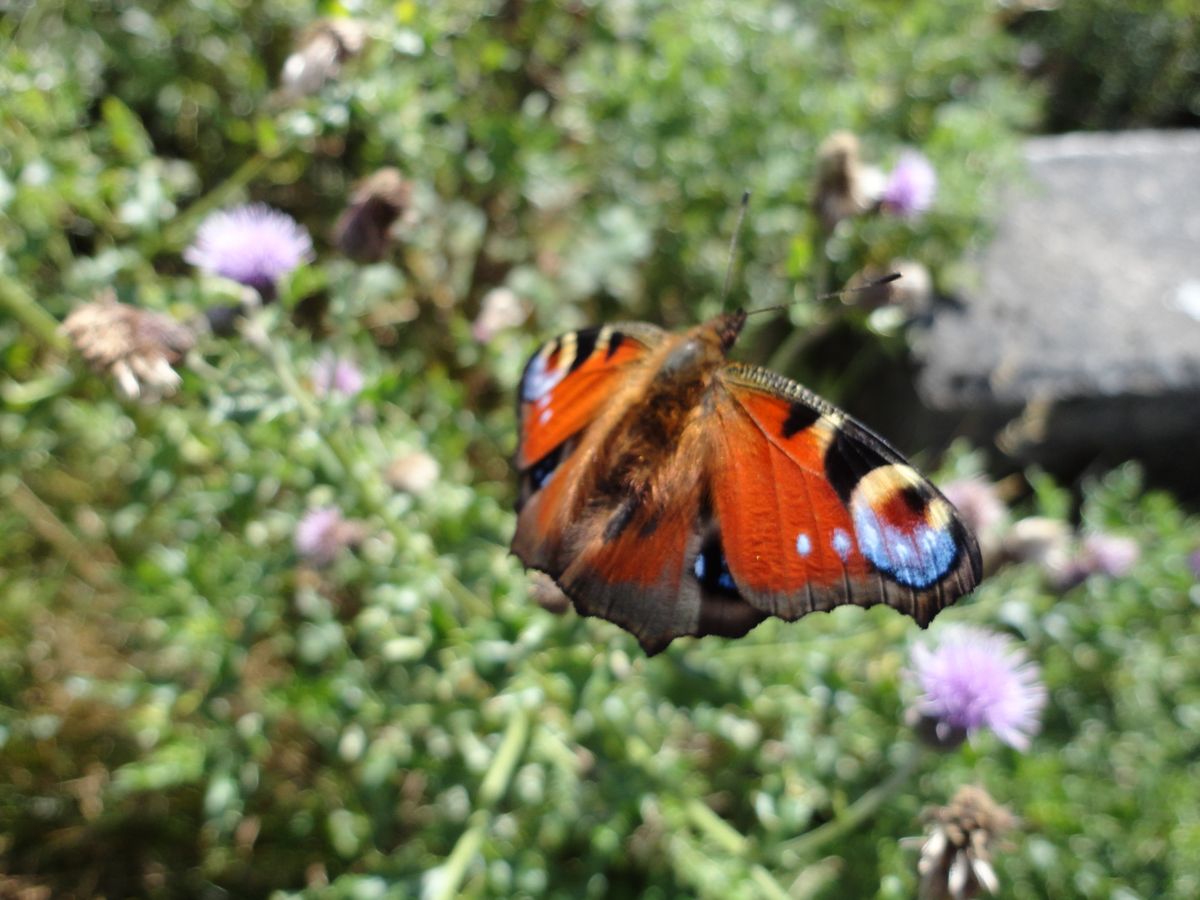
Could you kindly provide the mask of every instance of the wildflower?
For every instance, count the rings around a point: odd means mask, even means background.
[[[385,473],[385,480],[394,489],[414,494],[424,493],[435,484],[440,474],[440,467],[436,459],[422,451],[415,451],[397,457],[389,464]]]
[[[921,815],[926,827],[926,839],[904,839],[901,843],[920,842],[921,852],[917,867],[921,880],[918,896],[923,900],[968,900],[977,896],[982,889],[992,895],[999,889],[999,882],[991,863],[992,846],[1016,826],[1017,820],[1008,809],[996,803],[982,787],[962,786],[947,806],[926,809]]]
[[[289,216],[262,204],[250,204],[212,213],[202,222],[192,243],[183,254],[186,261],[204,270],[233,280],[256,289],[265,302],[273,299],[277,281],[311,258],[313,253],[312,241],[306,229]]]
[[[1198,581],[1200,581],[1200,547],[1191,553],[1188,558],[1189,567],[1194,577]]]
[[[303,31],[296,41],[296,49],[286,58],[281,74],[284,95],[295,98],[314,93],[327,81],[337,76],[344,62],[362,51],[368,36],[367,25],[354,19],[340,18],[319,20]]]
[[[1140,557],[1140,547],[1134,539],[1103,533],[1096,533],[1086,537],[1083,542],[1081,556],[1089,571],[1115,578],[1123,577],[1129,572]]]
[[[866,211],[872,204],[879,189],[873,185],[882,178],[872,167],[864,166],[860,159],[860,145],[857,137],[849,132],[841,131],[831,135],[819,146],[817,154],[817,173],[813,206],[823,230],[831,233],[840,221]]]
[[[881,198],[881,208],[899,216],[909,218],[916,217],[928,210],[932,204],[937,186],[936,172],[926,157],[915,151],[906,151],[888,176]]]
[[[1077,551],[1062,564],[1049,570],[1047,574],[1053,586],[1059,590],[1067,590],[1080,584],[1093,575],[1101,575],[1113,578],[1125,577],[1141,555],[1139,546],[1133,539],[1102,533],[1085,536]]]
[[[995,486],[985,480],[977,478],[961,478],[949,482],[941,486],[942,493],[957,509],[968,526],[976,533],[994,532],[1007,519],[1008,511],[996,490]]]
[[[119,302],[110,288],[91,302],[78,306],[62,324],[61,329],[91,366],[114,377],[121,393],[129,399],[142,398],[148,399],[171,394],[178,388],[181,378],[172,366],[178,364],[194,344],[194,336],[189,329],[168,316]]]
[[[981,629],[963,626],[945,631],[938,646],[934,650],[919,644],[912,649],[912,676],[921,692],[914,709],[923,727],[931,732],[940,747],[950,747],[983,728],[991,729],[1000,740],[1017,749],[1025,749],[1038,726],[1038,717],[1046,699],[1046,691],[1039,678],[1039,671],[1007,637]]]
[[[506,287],[497,287],[487,292],[482,299],[480,312],[472,324],[472,333],[476,340],[485,344],[500,331],[521,325],[528,316],[528,309],[515,292]]]
[[[338,507],[328,506],[308,510],[297,524],[294,537],[295,547],[299,555],[316,565],[321,566],[331,564],[341,551],[362,541],[366,535],[364,525],[357,521],[345,519]]]
[[[982,479],[973,477],[953,480],[940,486],[945,497],[956,507],[963,519],[976,536],[985,565],[990,570],[997,562],[1001,555],[1003,529],[1008,519],[1008,510],[993,484]]]
[[[311,372],[313,390],[320,398],[336,392],[350,399],[355,396],[363,389],[364,377],[360,369],[350,360],[338,357],[327,351],[314,363]]]
[[[397,168],[388,167],[377,171],[356,186],[348,206],[339,217],[334,229],[336,245],[350,258],[365,262],[377,261],[383,257],[388,241],[390,229],[394,222],[411,207],[412,184],[403,178]]]
[[[1050,574],[1065,568],[1070,560],[1071,527],[1061,520],[1045,517],[1035,516],[1021,519],[1014,523],[1005,535],[1003,543],[1003,552],[1006,559],[1013,562],[1031,562],[1039,565]]]

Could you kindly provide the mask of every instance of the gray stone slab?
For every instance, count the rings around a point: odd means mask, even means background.
[[[1125,429],[1117,438],[1131,444],[1196,437],[1195,450],[1200,453],[1200,131],[1075,134],[1029,140],[1024,151],[1028,166],[1025,180],[1002,190],[995,236],[973,263],[977,284],[966,292],[961,309],[935,316],[928,329],[914,336],[914,352],[920,367],[917,385],[921,399],[935,410],[992,424],[1025,409],[1024,419],[1009,429],[1010,442],[1080,451]]]

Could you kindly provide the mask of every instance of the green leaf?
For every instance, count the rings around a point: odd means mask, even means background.
[[[292,309],[300,302],[323,291],[327,285],[327,275],[323,268],[310,264],[300,266],[281,279],[277,287],[279,300],[285,309]]]
[[[137,115],[116,96],[108,94],[101,103],[101,113],[114,149],[126,162],[137,163],[151,156],[153,152],[153,145],[149,135]]]

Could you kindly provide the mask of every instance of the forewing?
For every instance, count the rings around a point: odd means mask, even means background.
[[[631,370],[643,363],[648,353],[661,341],[666,333],[648,324],[626,323],[567,333],[545,344],[528,360],[518,388],[518,443],[515,459],[519,480],[518,523],[511,548],[527,566],[548,570],[567,525],[562,507],[583,463],[576,451],[589,427],[609,404],[620,401]]]
[[[713,497],[722,545],[733,580],[744,599],[762,612],[790,619],[843,604],[870,606],[882,602],[910,615],[924,627],[939,611],[976,587],[982,572],[977,544],[953,506],[896,451],[875,434],[800,385],[764,369],[731,363],[721,372],[713,406],[719,428],[714,429]]]

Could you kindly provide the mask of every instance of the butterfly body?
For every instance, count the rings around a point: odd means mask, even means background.
[[[775,373],[727,360],[746,318],[741,312],[723,315],[677,335],[642,323],[624,323],[570,333],[547,343],[528,362],[520,384],[519,517],[512,550],[526,565],[552,575],[581,613],[606,618],[633,632],[648,654],[657,652],[681,635],[741,636],[771,614],[790,619],[845,603],[889,603],[923,623],[978,582],[981,567],[975,542],[949,503],[882,440],[809,391]]]

